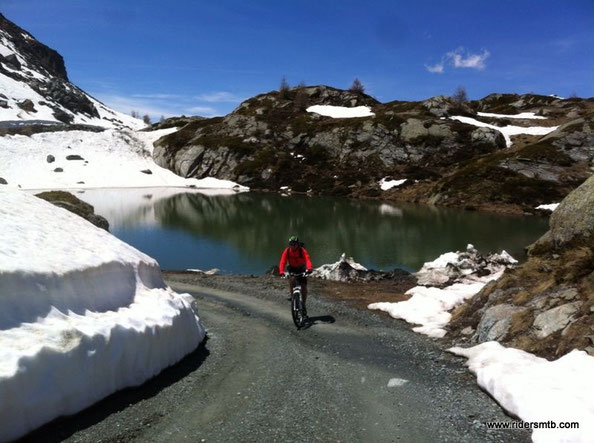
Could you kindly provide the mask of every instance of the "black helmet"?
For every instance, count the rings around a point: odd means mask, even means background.
[[[299,238],[295,235],[291,235],[289,238],[289,245],[294,244],[299,244]]]

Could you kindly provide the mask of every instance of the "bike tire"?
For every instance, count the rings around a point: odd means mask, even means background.
[[[291,308],[293,321],[298,330],[303,326],[304,322],[304,317],[302,309],[301,296],[293,295],[292,298]]]

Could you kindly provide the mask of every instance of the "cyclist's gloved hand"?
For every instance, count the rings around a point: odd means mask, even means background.
[[[286,277],[285,273],[281,273],[279,274],[280,278],[286,278]]]
[[[306,272],[307,275],[311,274],[313,271],[312,269],[308,269]]]

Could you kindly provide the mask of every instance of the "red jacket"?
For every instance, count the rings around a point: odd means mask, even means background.
[[[284,273],[285,267],[285,263],[292,267],[296,267],[305,266],[307,270],[312,270],[313,268],[310,258],[308,253],[304,247],[300,247],[293,251],[289,246],[283,252],[280,260],[279,267],[279,271],[281,274]]]

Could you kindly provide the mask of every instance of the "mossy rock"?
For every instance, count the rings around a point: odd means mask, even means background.
[[[50,191],[36,194],[36,197],[43,199],[57,206],[67,210],[83,218],[99,228],[109,231],[109,222],[103,217],[94,213],[94,209],[93,206],[79,199],[70,193],[63,191]]]

